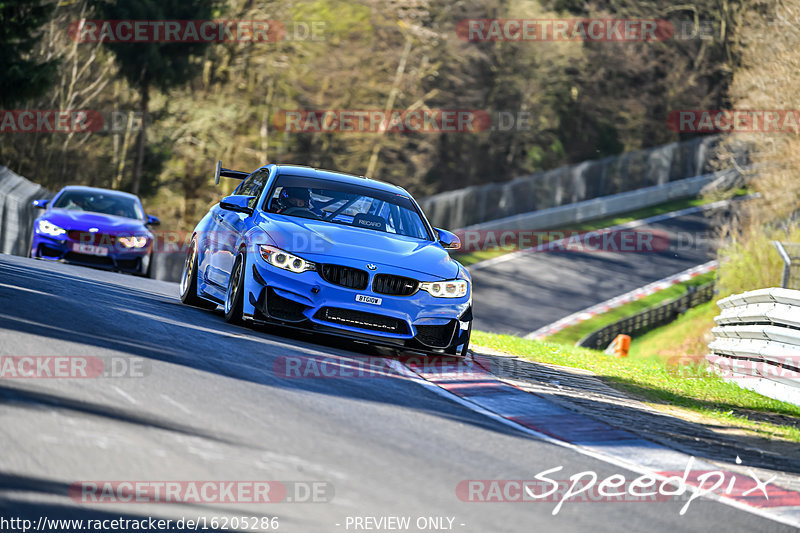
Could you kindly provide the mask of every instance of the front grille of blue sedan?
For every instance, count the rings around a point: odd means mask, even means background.
[[[379,274],[374,277],[372,288],[374,292],[387,295],[404,296],[409,296],[413,294],[418,290],[419,282],[415,279],[387,274]]]
[[[408,334],[409,330],[406,322],[400,319],[377,314],[346,309],[329,307],[324,307],[315,314],[316,319],[362,329],[398,334]]]
[[[353,289],[360,290],[366,289],[368,284],[369,276],[366,271],[341,265],[329,264],[323,264],[318,267],[318,274],[326,281],[333,284]]]
[[[66,233],[71,240],[77,241],[83,244],[90,244],[97,245],[99,244],[114,245],[116,241],[115,235],[100,233],[86,232],[78,230],[70,230]]]
[[[77,262],[85,264],[110,267],[114,267],[114,262],[109,256],[97,256],[72,252],[65,253],[64,258],[68,261]]]

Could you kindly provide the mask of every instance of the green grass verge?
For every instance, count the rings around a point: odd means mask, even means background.
[[[690,286],[699,286],[714,280],[715,272],[709,272],[697,276],[687,281],[679,283],[638,300],[626,304],[564,329],[544,339],[549,342],[573,345],[585,336],[594,331],[609,325],[623,318],[629,317],[665,301],[682,296]]]
[[[592,371],[608,384],[656,407],[676,406],[694,412],[731,427],[754,432],[765,437],[780,437],[800,443],[800,429],[787,423],[780,423],[781,416],[800,417],[800,407],[765,397],[713,376],[698,372],[688,367],[668,368],[663,359],[648,357],[617,359],[598,351],[564,345],[524,339],[519,337],[474,331],[472,338],[473,344],[512,354],[524,359]]]
[[[707,345],[710,340],[710,330],[715,325],[714,318],[720,311],[715,302],[711,301],[689,310],[667,325],[657,328],[632,339],[629,351],[629,356],[634,358],[653,357],[664,359],[679,357],[701,359],[707,352]]]
[[[568,229],[581,232],[601,229],[657,215],[710,203],[715,200],[708,198],[687,198],[689,199],[676,200],[624,213],[611,217],[607,217],[578,224]],[[490,259],[516,251],[516,247],[497,247],[489,249],[460,254],[456,253],[451,254],[453,258],[466,266],[485,260]]]

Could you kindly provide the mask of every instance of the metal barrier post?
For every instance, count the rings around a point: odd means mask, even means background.
[[[780,241],[773,241],[773,243],[781,257],[784,262],[784,267],[781,286],[783,288],[788,288],[790,274],[791,264],[792,260],[785,249],[783,245]]]

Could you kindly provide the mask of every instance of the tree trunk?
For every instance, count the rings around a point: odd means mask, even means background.
[[[146,132],[149,101],[149,84],[143,83],[140,89],[141,97],[141,127],[140,131],[137,155],[134,170],[132,193],[138,195],[140,188],[143,166],[146,142]]]
[[[384,109],[384,113],[385,117],[389,117],[397,95],[399,91],[399,86],[405,71],[407,60],[411,50],[412,44],[411,36],[407,34],[404,48],[395,75]],[[364,175],[368,177],[373,177],[377,165],[378,157],[381,147],[381,137],[384,133],[389,123],[385,118],[375,138],[372,151],[365,174]]]
[[[112,189],[119,189],[121,186],[126,163],[128,150],[130,144],[131,132],[134,121],[133,111],[129,111],[128,114],[126,124],[126,128],[122,143],[121,152],[118,158],[118,163],[116,169],[116,174],[113,180]]]

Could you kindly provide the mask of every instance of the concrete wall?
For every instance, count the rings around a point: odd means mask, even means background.
[[[659,185],[712,172],[710,161],[720,140],[719,136],[706,136],[679,143],[674,143],[647,150],[643,150],[537,173],[504,183],[495,183],[445,192],[423,199],[420,203],[433,226],[451,229],[467,227],[512,216]]]

